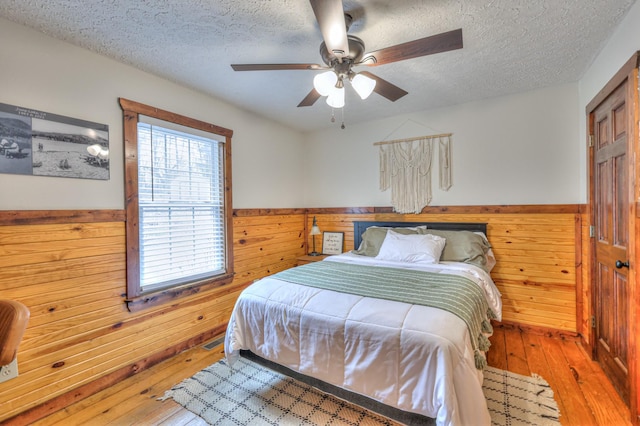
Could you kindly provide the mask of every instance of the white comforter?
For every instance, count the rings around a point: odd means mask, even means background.
[[[254,283],[242,292],[233,311],[226,334],[225,349],[227,359],[232,365],[242,349],[247,349],[264,358],[290,368],[301,373],[366,396],[399,409],[435,418],[438,425],[490,425],[490,419],[482,389],[482,373],[476,369],[468,328],[462,320],[453,314],[439,309],[342,293],[294,284],[267,277]],[[378,261],[372,258],[347,253],[329,257],[325,261],[353,262],[385,266],[402,266],[436,272],[459,274],[471,279],[484,289],[489,306],[500,319],[501,313],[500,294],[487,272],[470,265],[453,263],[420,266]]]

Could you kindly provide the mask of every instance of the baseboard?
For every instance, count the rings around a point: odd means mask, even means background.
[[[595,359],[595,350],[594,346],[593,346],[584,339],[584,336],[580,336],[580,343],[579,347],[591,361]]]
[[[499,328],[507,330],[518,330],[518,331],[535,335],[565,339],[581,339],[579,333],[571,331],[550,328],[519,323],[506,321],[499,322],[492,319],[492,325],[494,329]]]

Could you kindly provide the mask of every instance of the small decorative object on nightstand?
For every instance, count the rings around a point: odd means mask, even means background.
[[[330,255],[341,254],[343,251],[343,246],[344,232],[324,232],[323,235],[322,254],[326,254]]]
[[[313,220],[312,227],[309,235],[311,235],[313,240],[313,248],[312,252],[309,253],[309,256],[318,256],[321,254],[316,251],[315,240],[315,236],[321,234],[321,232],[318,226],[316,221],[316,217],[314,215]]]

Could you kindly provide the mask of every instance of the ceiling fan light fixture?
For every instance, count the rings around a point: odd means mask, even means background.
[[[343,108],[345,104],[345,91],[344,87],[333,87],[326,100],[327,104],[333,108]]]
[[[429,36],[367,52],[364,41],[355,35],[348,33],[354,18],[351,14],[345,12],[345,0],[309,0],[314,13],[317,26],[322,34],[322,41],[318,47],[323,66],[318,63],[232,64],[233,71],[309,70],[315,71],[324,70],[314,77],[313,88],[298,105],[298,107],[309,107],[322,97],[330,95],[334,87],[341,88],[345,79],[349,79],[354,89],[362,99],[366,99],[373,91],[393,103],[409,93],[405,90],[369,72],[362,71],[361,75],[353,72],[351,67],[383,65],[463,48],[462,28]],[[342,96],[334,95],[327,102],[341,108],[344,104]],[[358,11],[361,24],[363,14]],[[349,3],[347,9],[354,8]]]
[[[316,91],[322,96],[328,96],[332,91],[335,87],[338,80],[338,77],[334,71],[328,71],[323,73],[317,74],[314,78],[313,85]]]
[[[376,85],[376,80],[361,74],[356,74],[351,80],[351,84],[354,89],[363,100],[368,98],[374,90]]]

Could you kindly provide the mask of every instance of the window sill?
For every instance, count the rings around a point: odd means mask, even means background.
[[[126,305],[129,312],[137,312],[149,308],[161,305],[172,301],[226,285],[232,282],[233,278],[233,274],[226,274],[228,275],[219,276],[215,278],[187,284],[183,286],[172,288],[144,294],[137,297],[129,298],[125,300]]]

